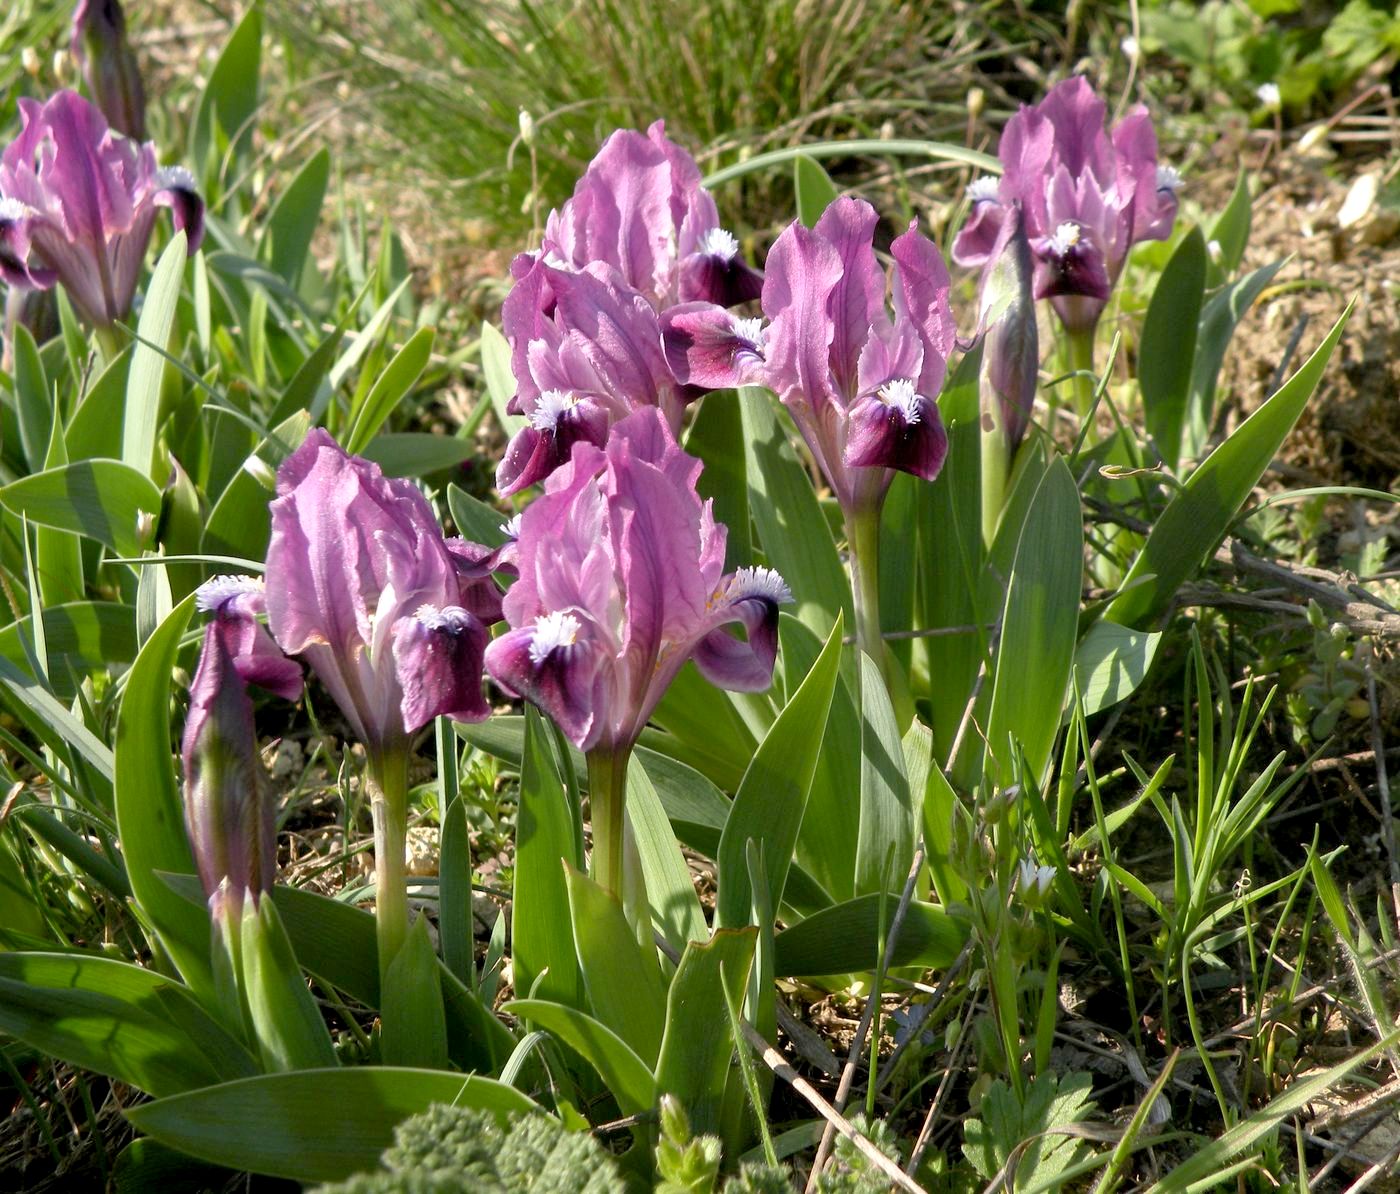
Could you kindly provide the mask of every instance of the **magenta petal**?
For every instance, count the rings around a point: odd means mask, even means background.
[[[832,385],[829,355],[836,329],[827,306],[841,278],[842,261],[835,249],[815,232],[794,221],[777,239],[767,257],[761,307],[770,324],[765,341],[768,383],[784,401],[804,403],[819,411],[838,397]]]
[[[661,331],[668,364],[678,383],[708,390],[736,387],[761,381],[764,337],[759,319],[739,319],[720,306],[703,303],[689,303],[668,309],[661,317]]]
[[[579,749],[587,750],[597,743],[603,732],[604,685],[601,673],[602,657],[589,640],[581,620],[576,614],[562,611],[539,617],[532,624],[510,631],[490,643],[484,652],[487,671],[506,691],[529,700],[541,708]]]
[[[1080,225],[1066,222],[1059,225],[1051,236],[1037,238],[1030,243],[1036,257],[1035,292],[1037,298],[1071,296],[1106,301],[1112,291],[1103,251],[1091,230]]]
[[[771,683],[778,643],[779,605],[792,602],[791,593],[779,574],[767,567],[741,568],[723,583],[723,596],[713,617],[721,624],[705,634],[696,647],[693,658],[702,675],[717,686],[733,691],[752,692],[765,690]],[[737,622],[744,629],[745,637],[740,639],[724,624]]]
[[[0,277],[12,287],[27,289],[49,289],[57,280],[57,272],[42,267],[31,260],[31,240],[29,232],[29,215],[24,205],[14,200],[0,199]]]
[[[204,232],[204,204],[195,187],[195,181],[190,172],[182,167],[172,167],[158,172],[157,181],[159,188],[155,194],[155,203],[171,209],[176,229],[185,231],[187,239],[187,255],[193,256],[202,243]]]
[[[966,268],[981,266],[990,256],[1004,221],[1006,209],[997,198],[982,198],[974,202],[966,222],[955,238],[952,247],[952,257],[957,264]]]
[[[892,243],[891,252],[895,262],[893,292],[893,303],[896,327],[905,322],[913,326],[924,346],[922,365],[915,382],[920,393],[933,397],[941,390],[946,370],[946,362],[956,343],[956,327],[948,299],[951,282],[947,268],[936,245],[918,232],[916,223],[911,223],[909,229]]]
[[[926,397],[915,392],[912,383],[895,381],[882,388],[879,393],[865,396],[855,404],[850,413],[844,463],[851,467],[896,469],[930,481],[937,477],[947,453],[948,441],[936,404]]]
[[[1057,85],[1037,107],[1054,127],[1056,157],[1073,175],[1102,164],[1108,141],[1104,129],[1106,105],[1083,76],[1076,75]]]
[[[439,715],[463,722],[478,722],[488,718],[490,711],[481,690],[483,655],[489,635],[480,620],[461,607],[450,606],[440,609],[426,604],[412,615],[400,619],[393,628],[393,651],[397,676],[403,693],[401,709],[405,731],[412,734]]]
[[[831,203],[817,222],[814,232],[835,249],[840,262],[840,276],[829,297],[827,307],[833,326],[830,350],[830,366],[838,393],[848,397],[855,392],[859,354],[873,324],[884,319],[886,277],[874,254],[873,239],[879,215],[866,200],[842,196]]]
[[[696,252],[683,259],[680,266],[679,297],[681,303],[711,303],[728,308],[756,299],[761,295],[763,275],[748,266],[738,254],[737,248],[728,252]]]

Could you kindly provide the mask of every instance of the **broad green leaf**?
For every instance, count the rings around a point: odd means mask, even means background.
[[[1207,259],[1205,240],[1199,228],[1194,228],[1180,242],[1163,271],[1150,301],[1141,332],[1138,371],[1146,428],[1166,464],[1174,470],[1178,464],[1192,378],[1197,331],[1206,281]]]
[[[576,1007],[582,1006],[579,970],[569,912],[569,894],[563,863],[580,870],[582,866],[573,810],[551,757],[546,738],[549,730],[538,712],[527,706],[517,822],[512,914],[514,984],[517,991]]]
[[[403,1120],[439,1102],[491,1112],[504,1123],[508,1116],[538,1111],[539,1107],[517,1089],[485,1077],[432,1070],[368,1066],[265,1075],[180,1094],[125,1110],[136,1129],[187,1155],[229,1167],[308,1183],[338,1181],[360,1172],[377,1169],[380,1153],[392,1143],[394,1128]]]
[[[823,889],[839,899],[849,897],[854,890],[857,835],[852,833],[853,794],[860,792],[861,757],[860,742],[861,724],[858,706],[845,675],[839,676],[835,685],[796,847],[796,858]],[[820,654],[823,642],[805,625],[784,612],[779,619],[782,676],[787,693],[795,693]],[[788,903],[795,893],[787,891]],[[831,903],[830,896],[820,904]]]
[[[875,894],[858,897],[817,913],[778,934],[775,943],[775,973],[780,976],[823,975],[874,970],[879,961],[879,938],[882,901],[887,925],[893,914],[889,895]],[[913,966],[939,969],[951,965],[968,938],[968,925],[936,905],[914,900],[908,905],[894,948],[885,958],[886,967]]]
[[[308,412],[297,411],[276,427],[249,457],[221,495],[210,512],[202,542],[205,553],[255,559],[264,559],[270,535],[270,517],[268,506],[274,495],[269,485],[283,459],[297,448],[305,438],[311,422]]]
[[[142,515],[147,515],[152,528],[161,508],[161,493],[143,472],[114,459],[87,459],[18,479],[0,489],[0,504],[40,525],[85,535],[125,556],[139,555],[147,542],[139,524]]]
[[[692,877],[659,797],[644,769],[638,762],[628,767],[626,814],[638,849],[653,921],[669,945],[679,953],[689,941],[708,939],[708,928]]]
[[[209,956],[210,918],[204,903],[185,899],[160,878],[159,872],[194,875],[195,867],[184,822],[183,805],[174,772],[170,719],[172,676],[179,644],[194,608],[193,598],[186,598],[147,641],[130,670],[118,717],[115,742],[116,819],[133,892],[140,910],[189,983],[198,993],[212,992]]]
[[[905,767],[901,736],[880,667],[858,649],[861,683],[861,765],[855,883],[856,895],[898,889],[913,862],[916,816]]]
[[[273,269],[294,289],[298,286],[319,220],[329,180],[330,166],[330,152],[323,147],[306,162],[278,199],[268,216],[263,237],[262,252]]]
[[[381,1004],[381,1042],[385,1063],[393,1065],[431,1069],[446,1069],[448,1061],[448,1041],[441,983],[436,981],[439,965],[429,936],[426,919],[420,914],[410,929],[403,945],[390,963],[384,982]]]
[[[488,322],[482,325],[480,341],[483,376],[494,416],[506,437],[510,437],[529,422],[524,416],[507,413],[507,405],[514,396],[516,388],[511,365],[511,349],[508,341],[494,325]]]
[[[461,795],[455,795],[442,816],[439,861],[438,922],[444,964],[460,982],[470,987],[475,985],[474,929],[471,852],[465,800]],[[452,750],[459,750],[454,736],[439,741],[450,741]]]
[[[254,1058],[205,1013],[184,987],[164,976],[118,960],[75,953],[0,953],[0,1030],[74,1066],[111,1076],[159,1097],[257,1073]]]
[[[354,411],[350,429],[345,439],[345,450],[352,454],[361,454],[366,450],[387,418],[412,388],[429,362],[435,338],[435,329],[426,327],[419,329],[395,355],[377,379],[360,406]],[[433,440],[444,441],[447,437],[433,436]]]
[[[130,663],[136,653],[134,608],[116,602],[80,601],[43,608],[42,620],[54,694],[69,701],[74,693],[73,677],[109,665]],[[21,640],[22,636],[29,634],[32,615],[27,615],[0,630],[0,655],[22,668],[27,668],[27,659]]]
[[[696,485],[701,497],[713,501],[714,520],[727,528],[725,567],[727,571],[752,564],[752,544],[745,461],[743,422],[737,393],[731,389],[709,394],[699,408],[685,440],[686,451],[703,461],[704,469]]]
[[[804,154],[800,154],[793,159],[795,196],[798,220],[808,228],[814,227],[825,210],[838,196],[837,188],[823,167],[813,158]]]
[[[1209,285],[1216,286],[1238,269],[1248,243],[1252,214],[1248,172],[1242,168],[1228,203],[1211,225],[1208,240],[1219,248],[1219,261],[1212,263]]]
[[[1081,695],[1086,716],[1102,711],[1126,699],[1141,685],[1152,665],[1162,636],[1160,632],[1149,632],[1134,630],[1113,622],[1099,621],[1085,634],[1076,648],[1074,664],[1075,685]]]
[[[654,948],[640,946],[618,900],[595,882],[571,867],[566,872],[575,946],[584,983],[594,1015],[617,1034],[647,1063],[656,1058],[661,1044],[665,1011],[665,996]]]
[[[35,528],[35,551],[42,605],[47,608],[79,601],[86,595],[82,541],[80,537],[69,532],[40,526]],[[57,468],[69,464],[61,421],[55,417],[50,428],[50,437],[43,465],[45,469]]]
[[[979,588],[985,568],[986,549],[983,542],[981,507],[981,435],[977,376],[980,348],[966,355],[942,394],[939,404],[949,439],[949,451],[942,471],[932,483],[918,486],[919,627],[926,629],[957,629],[991,621],[979,605]],[[986,635],[975,630],[935,636],[922,640],[915,651],[924,658],[936,758],[946,761],[984,656]]]
[[[1079,493],[1065,461],[1056,457],[1039,486],[1020,537],[1008,584],[987,733],[989,762],[994,759],[1000,787],[1012,783],[1013,740],[1036,776],[1042,776],[1049,762],[1069,683],[1077,634],[1083,563],[1083,543]]]
[[[967,885],[959,859],[954,856],[955,833],[961,807],[958,797],[941,766],[935,760],[929,769],[921,820],[923,825],[927,864],[932,877],[934,889],[943,905],[948,906],[967,897]]]
[[[51,428],[55,418],[53,397],[38,348],[29,329],[21,322],[16,321],[13,327],[13,384],[22,450],[31,472],[38,471],[44,466]]]
[[[653,713],[651,720],[665,733],[652,729],[644,733],[642,741],[649,747],[668,754],[708,776],[719,786],[731,789],[737,787],[757,745],[757,738],[738,713],[729,695],[706,681],[691,661],[683,667]]]
[[[919,552],[910,548],[917,543],[920,496],[919,490],[928,483],[907,473],[896,472],[887,494],[880,518],[879,536],[880,610],[882,631],[908,631],[914,624]],[[907,674],[913,653],[913,640],[904,638],[886,641],[886,648]]]
[[[238,1174],[224,1167],[214,1166],[187,1156],[148,1137],[140,1137],[130,1142],[117,1156],[112,1173],[112,1183],[116,1194],[145,1194],[159,1190],[217,1190],[226,1188],[238,1179]]]
[[[371,1008],[381,1005],[374,916],[370,913],[324,896],[278,885],[272,893],[301,966]],[[444,967],[439,967],[450,1052],[454,1063],[467,1069],[496,1073],[516,1044],[508,1029],[484,1006],[476,994]]]
[[[66,454],[70,461],[109,457],[115,448],[114,428],[123,422],[127,381],[134,346],[127,345],[93,380],[85,397],[69,417],[65,433]]]
[[[595,1068],[618,1103],[620,1112],[625,1115],[643,1114],[651,1110],[657,1103],[656,1085],[651,1070],[623,1039],[601,1022],[574,1008],[537,999],[520,999],[506,1003],[501,1009],[551,1033],[579,1054]]]
[[[446,491],[449,510],[458,532],[467,539],[491,547],[501,546],[507,539],[504,527],[508,519],[499,510],[468,494],[455,484],[449,484]]]
[[[748,924],[753,900],[745,855],[747,841],[751,838],[762,842],[764,866],[770,885],[769,905],[779,908],[822,742],[813,728],[825,725],[840,667],[843,618],[838,614],[820,656],[757,750],[734,799],[723,833],[717,858],[719,883],[715,923],[726,929]]]
[[[128,376],[126,398],[122,424],[122,462],[144,476],[149,476],[153,467],[161,404],[161,392],[167,362],[163,352],[169,344],[183,278],[187,243],[184,231],[177,231],[160,256],[147,289],[137,329],[137,339]]]
[[[1295,374],[1196,469],[1161,514],[1123,582],[1124,591],[1109,606],[1104,617],[1121,625],[1144,628],[1166,607],[1181,584],[1199,569],[1225,533],[1292,429],[1314,391],[1350,317],[1354,304],[1349,304],[1326,338]]]
[[[738,1002],[744,995],[754,951],[757,929],[748,927],[736,929],[718,929],[709,942],[688,944],[671,983],[666,1006],[666,1026],[656,1070],[657,1092],[676,1096],[685,1108],[695,1133],[714,1133],[720,1128],[725,1089],[734,1045],[725,1002]]]
[[[259,102],[262,28],[262,9],[259,3],[250,4],[241,21],[225,45],[202,93],[190,131],[190,156],[197,169],[207,174],[217,165],[214,155],[222,152],[221,146],[238,144],[240,149],[252,139],[251,123]]]
[[[110,785],[114,775],[114,762],[110,748],[28,671],[0,657],[0,683],[13,700],[12,708],[43,743],[61,758],[71,751],[75,761],[89,767],[97,781]]]
[[[421,432],[402,432],[389,434],[381,434],[367,444],[360,454],[380,466],[387,477],[421,477],[447,469],[452,469],[477,455],[475,444],[453,437]]]
[[[633,759],[646,769],[671,820],[722,830],[731,804],[715,785],[698,772],[668,756],[642,746],[634,750]],[[513,715],[499,715],[484,723],[468,724],[458,723],[453,727],[461,738],[489,754],[516,767],[521,766],[526,719]],[[575,773],[583,776],[587,770],[583,754],[570,746],[569,754]]]
[[[242,992],[246,1000],[265,1069],[279,1071],[336,1066],[336,1055],[322,1015],[305,983],[273,900],[261,899],[255,907],[251,899],[245,902],[239,934],[239,954],[242,970]]]
[[[794,595],[797,616],[820,636],[826,635],[840,612],[851,625],[851,594],[836,549],[807,473],[797,458],[777,409],[778,401],[767,389],[746,387],[740,391],[749,504],[766,562],[781,574]]]
[[[1206,444],[1214,418],[1214,400],[1220,372],[1226,351],[1239,323],[1249,311],[1259,295],[1288,260],[1282,259],[1254,271],[1214,294],[1206,303],[1202,312],[1197,339],[1187,423],[1183,433],[1182,459],[1195,458]]]

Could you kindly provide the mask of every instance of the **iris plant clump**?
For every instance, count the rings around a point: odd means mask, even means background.
[[[780,607],[793,598],[782,576],[763,564],[725,572],[726,531],[696,488],[702,465],[678,445],[688,406],[719,387],[765,386],[786,408],[843,515],[850,553],[859,647],[881,667],[893,692],[903,684],[880,632],[878,548],[882,505],[897,471],[932,482],[949,450],[938,401],[958,339],[944,259],[915,223],[892,241],[888,268],[875,250],[878,213],[864,199],[837,197],[811,228],[794,221],[776,238],[761,274],[744,260],[693,160],[657,123],[644,133],[622,130],[609,137],[564,206],[550,215],[540,245],[517,258],[502,315],[516,388],[508,408],[528,420],[507,446],[496,480],[503,496],[543,485],[503,549],[445,537],[422,491],[347,453],[317,428],[278,470],[264,585],[247,578],[218,578],[200,589],[199,605],[210,614],[183,745],[187,816],[202,881],[213,905],[237,907],[269,890],[276,861],[247,684],[294,699],[307,663],[365,747],[374,824],[380,964],[385,974],[408,932],[404,868],[408,762],[416,735],[436,718],[486,719],[485,672],[508,694],[534,702],[588,758],[594,836],[593,875],[643,927],[648,905],[624,810],[628,758],[658,703],[687,660],[718,687],[756,693],[772,683]],[[986,477],[999,485],[1031,417],[1038,363],[1035,299],[1048,298],[1085,360],[1096,323],[1133,242],[1169,234],[1180,178],[1156,163],[1155,134],[1140,108],[1107,134],[1103,105],[1083,79],[1072,79],[1010,122],[1000,145],[1004,176],[974,183],[972,216],[955,243],[957,261],[984,267],[975,335],[985,340],[982,380]],[[202,207],[186,171],[157,167],[155,149],[112,129],[96,105],[68,90],[42,104],[21,100],[23,130],[0,158],[0,272],[17,288],[64,287],[80,315],[100,331],[128,316],[158,207],[171,206],[193,252],[202,234]],[[82,4],[73,30],[91,90],[122,128],[140,132],[144,119],[118,9]]]

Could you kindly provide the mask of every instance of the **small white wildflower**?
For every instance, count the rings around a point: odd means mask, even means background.
[[[1138,39],[1130,35],[1122,39],[1120,46],[1123,53],[1130,61],[1138,58],[1141,52],[1141,48]]]
[[[1256,96],[1266,111],[1278,111],[1281,107],[1281,90],[1276,82],[1266,82],[1255,89]]]
[[[1223,248],[1218,240],[1213,239],[1208,241],[1206,247],[1208,256],[1213,263],[1219,264],[1223,257]]]

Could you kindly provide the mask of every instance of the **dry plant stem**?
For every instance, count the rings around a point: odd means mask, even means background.
[[[852,1087],[857,1065],[872,1023],[878,1000],[873,994],[867,1001],[838,1084],[834,1105],[836,1110],[844,1111]],[[912,897],[915,884],[924,860],[925,851],[920,847],[916,853],[887,935],[885,953],[887,964],[897,942]],[[823,1134],[810,1171],[806,1188],[809,1192],[815,1189],[817,1178],[824,1167],[834,1141],[835,1127],[829,1121]],[[878,1049],[878,1042],[873,1042],[872,1053]]]
[[[886,1156],[821,1096],[801,1075],[797,1073],[780,1053],[767,1042],[747,1020],[740,1020],[740,1027],[745,1040],[775,1075],[786,1082],[838,1131],[852,1141],[855,1147],[900,1189],[914,1194],[928,1193]]]
[[[969,940],[946,971],[936,990],[927,1002],[915,1008],[915,1015],[911,1016],[908,1034],[896,1046],[878,1078],[878,1086],[883,1088],[892,1078],[898,1063],[909,1045],[918,1039],[923,1025],[951,991],[953,982],[961,972],[971,955],[973,946]]]
[[[385,982],[390,966],[406,939],[408,924],[408,912],[405,868],[408,758],[406,750],[392,750],[371,757],[366,777],[370,795],[375,847],[375,913],[381,986]]]
[[[980,1008],[975,1000],[968,1008],[962,1022],[952,1054],[942,1076],[913,1148],[908,1165],[909,1172],[916,1172],[930,1141],[934,1125],[947,1097],[953,1076],[957,1072],[970,1038],[969,1026]]]

